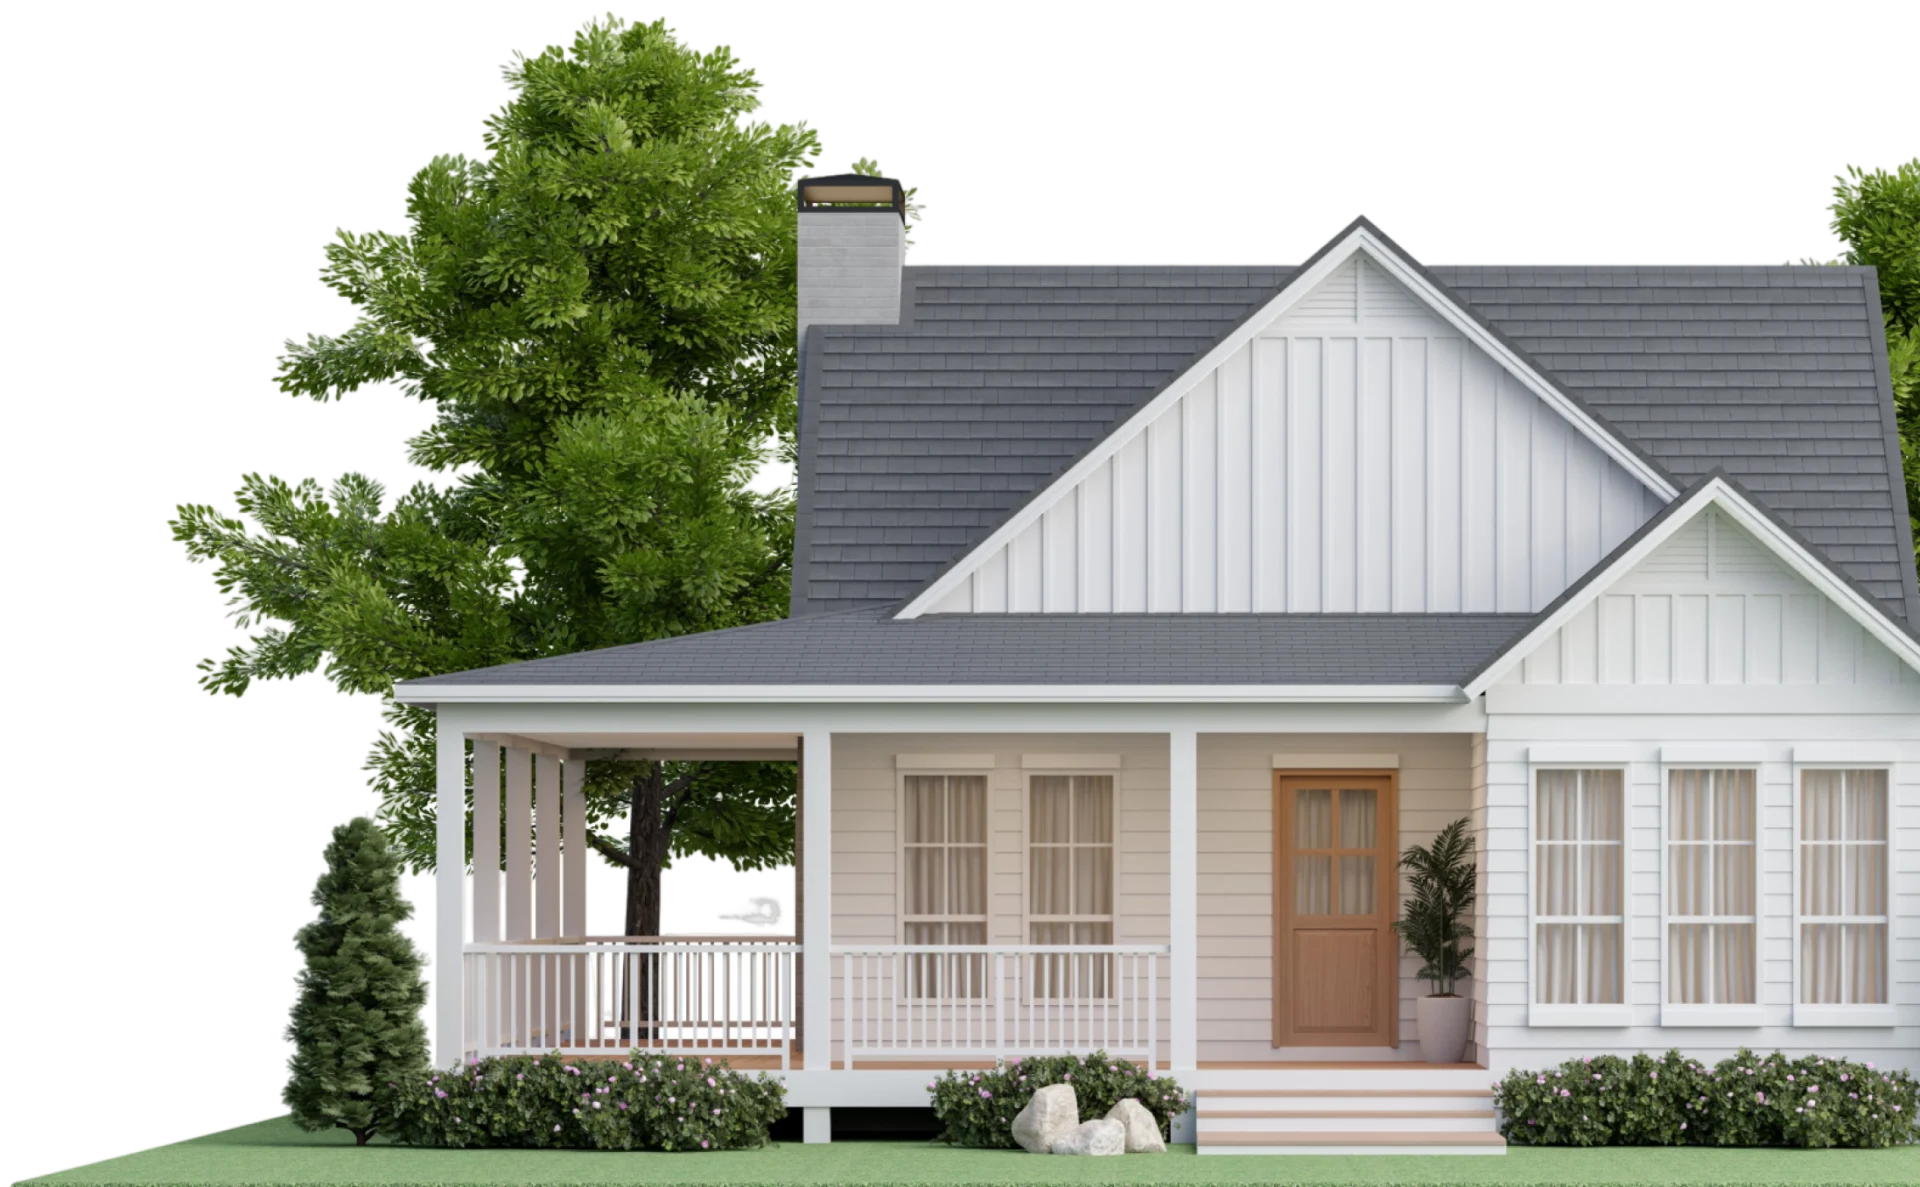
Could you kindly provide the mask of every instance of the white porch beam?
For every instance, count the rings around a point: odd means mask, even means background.
[[[436,865],[433,1055],[437,1066],[446,1067],[460,1061],[463,1051],[463,941],[465,925],[467,760],[463,733],[442,714],[437,716],[436,741]]]
[[[500,746],[496,742],[477,740],[473,744],[472,782],[473,790],[473,935],[476,942],[497,941],[500,937],[500,830],[501,788]]]
[[[532,869],[531,865],[532,755],[524,749],[510,746],[506,751],[505,769],[505,936],[506,941],[532,939]]]
[[[561,851],[561,810],[560,761],[549,755],[537,753],[534,757],[534,774],[536,809],[535,834],[535,904],[534,937],[538,939],[554,938],[560,936],[562,888]]]
[[[1169,997],[1171,1065],[1176,1075],[1190,1076],[1197,1067],[1197,1025],[1198,997],[1197,940],[1199,921],[1197,890],[1197,734],[1191,730],[1180,730],[1169,733],[1170,790],[1169,939],[1171,948]]]
[[[801,777],[803,782],[800,828],[804,855],[803,891],[806,907],[802,938],[804,1005],[801,1036],[805,1069],[829,1069],[831,1061],[833,995],[830,957],[832,908],[832,734],[825,729],[808,731],[803,738]]]
[[[586,763],[582,760],[570,760],[563,765],[562,808],[564,889],[561,934],[568,937],[579,937],[588,934],[586,918],[586,882],[587,868],[584,778]]]

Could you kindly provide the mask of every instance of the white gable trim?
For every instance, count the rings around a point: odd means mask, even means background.
[[[1879,606],[1836,575],[1724,480],[1716,476],[1703,483],[1690,497],[1579,591],[1510,647],[1462,689],[1470,699],[1480,695],[1687,524],[1711,507],[1719,509],[1850,617],[1870,635],[1916,671],[1920,671],[1920,644],[1892,621]]]
[[[1364,225],[1355,227],[1258,311],[1218,343],[1137,412],[901,609],[896,617],[908,620],[930,612],[973,574],[977,567],[1057,504],[1195,386],[1265,330],[1358,253],[1409,290],[1467,341],[1488,354],[1528,390],[1562,415],[1584,438],[1644,485],[1669,501],[1680,492],[1651,465],[1629,448],[1464,311]]]

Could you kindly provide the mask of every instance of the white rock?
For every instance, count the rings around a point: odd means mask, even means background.
[[[1035,1153],[1049,1153],[1055,1140],[1073,1129],[1079,1122],[1077,1099],[1071,1084],[1058,1084],[1037,1089],[1029,1103],[1014,1118],[1011,1128],[1012,1137],[1023,1149]]]
[[[1106,1119],[1120,1123],[1125,1129],[1125,1153],[1164,1153],[1166,1149],[1159,1127],[1152,1114],[1136,1098],[1127,1098],[1118,1102],[1106,1115]]]
[[[1117,1120],[1097,1119],[1079,1124],[1052,1142],[1051,1149],[1053,1154],[1099,1156],[1125,1154],[1127,1146],[1127,1127]]]

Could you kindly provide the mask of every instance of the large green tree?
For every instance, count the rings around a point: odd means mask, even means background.
[[[340,690],[387,697],[387,723],[367,762],[392,836],[415,870],[434,863],[432,716],[391,701],[396,680],[778,618],[785,610],[790,571],[792,498],[748,488],[770,442],[791,454],[795,372],[795,177],[817,150],[810,129],[753,122],[758,82],[724,48],[701,54],[679,44],[668,28],[609,19],[586,26],[569,46],[518,59],[505,71],[514,97],[487,125],[484,158],[437,157],[410,181],[407,233],[342,234],[327,249],[323,280],[359,310],[347,331],[289,343],[278,376],[283,392],[327,402],[382,382],[433,406],[433,424],[409,443],[412,460],[451,479],[418,485],[390,503],[378,484],[352,473],[329,485],[246,476],[235,516],[207,506],[182,506],[172,528],[193,559],[211,562],[248,641],[202,666],[209,691],[241,695],[255,682],[322,670]],[[590,844],[628,874],[627,933],[658,934],[660,870],[674,853],[700,852],[758,868],[791,858],[792,764],[673,764],[589,763]]]
[[[1920,157],[1889,171],[1851,168],[1835,182],[1832,230],[1849,246],[1842,262],[1851,265],[1870,265],[1877,269],[1897,418],[1900,430],[1909,509],[1920,539]]]

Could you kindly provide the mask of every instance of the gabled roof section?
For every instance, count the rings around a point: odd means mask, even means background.
[[[1039,489],[974,547],[954,559],[905,604],[898,616],[911,619],[936,608],[983,561],[1011,541],[1220,366],[1356,257],[1362,257],[1404,288],[1469,342],[1489,355],[1529,392],[1560,414],[1605,456],[1663,499],[1674,497],[1680,486],[1634,444],[1593,413],[1495,328],[1475,315],[1364,216],[1350,224],[1304,263],[1273,296],[1258,306]]]
[[[1466,695],[1476,698],[1687,525],[1716,507],[1794,573],[1801,577],[1910,668],[1920,672],[1920,640],[1909,625],[1890,614],[1883,603],[1832,564],[1782,520],[1759,503],[1723,470],[1716,469],[1673,501],[1551,605],[1543,609],[1513,640],[1493,654],[1462,684]]]

